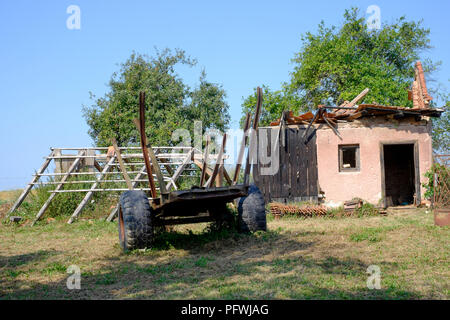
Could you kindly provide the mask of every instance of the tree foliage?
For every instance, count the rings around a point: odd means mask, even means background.
[[[433,90],[433,96],[439,98],[435,100],[446,102],[444,106],[437,105],[433,100],[431,103],[431,107],[438,107],[443,109],[444,111],[439,118],[433,118],[432,128],[433,148],[437,153],[444,154],[450,154],[450,95],[442,89],[438,90]]]
[[[221,86],[207,81],[205,71],[201,74],[198,86],[192,90],[183,81],[175,71],[176,65],[185,65],[191,67],[196,64],[196,60],[189,58],[182,49],[173,51],[166,49],[154,57],[133,53],[121,66],[119,71],[113,74],[109,83],[109,92],[99,99],[92,94],[90,95],[95,104],[83,107],[84,116],[89,127],[89,134],[98,146],[110,146],[110,138],[115,137],[121,146],[133,145],[139,142],[139,134],[133,123],[133,119],[138,117],[139,103],[139,92],[143,90],[146,94],[146,132],[149,142],[153,145],[174,145],[178,141],[171,141],[172,132],[177,129],[183,128],[193,132],[194,120],[200,120],[204,130],[211,128],[222,130],[226,129],[230,120],[229,107],[225,100],[226,95]]]
[[[291,110],[295,112],[298,112],[304,109],[299,99],[285,87],[281,90],[274,91],[265,85],[262,86],[263,92],[263,106],[259,123],[262,126],[268,126],[272,120],[273,121],[280,116],[283,110]],[[242,111],[244,115],[241,119],[240,124],[242,128],[245,120],[245,115],[248,111],[253,117],[257,100],[257,92],[255,87],[254,93],[246,98],[245,99],[242,104]]]
[[[345,11],[343,24],[339,27],[333,26],[327,27],[323,21],[319,25],[316,33],[308,32],[302,36],[302,47],[292,60],[294,66],[289,83],[285,83],[282,90],[273,92],[266,87],[264,98],[266,111],[264,122],[272,121],[280,117],[281,111],[286,107],[290,110],[311,110],[316,108],[318,104],[338,105],[346,101],[350,101],[366,87],[371,90],[362,102],[399,106],[413,106],[407,97],[407,91],[414,77],[414,63],[419,59],[422,51],[430,48],[429,29],[422,27],[422,22],[406,21],[405,17],[401,17],[391,24],[383,24],[379,30],[369,30],[364,19],[355,7]],[[424,71],[429,73],[436,69],[438,63],[422,59]],[[243,111],[244,115],[253,99],[253,93],[243,102]]]

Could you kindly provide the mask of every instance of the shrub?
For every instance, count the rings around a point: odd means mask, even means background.
[[[85,196],[87,192],[69,192],[65,193],[57,193],[51,202],[45,213],[45,216],[50,217],[56,217],[60,216],[71,215],[78,206]],[[55,189],[58,184],[46,184],[42,183],[35,187],[33,191],[29,195],[26,202],[25,200],[19,209],[22,214],[27,215],[35,216],[47,200],[51,194],[51,191]],[[94,192],[91,199],[85,208],[85,212],[92,212],[98,210],[98,206],[103,209],[110,202],[112,197],[116,197],[118,200],[118,196],[111,193],[98,192]],[[93,183],[84,183],[80,181],[95,180],[91,175],[88,179],[88,176],[79,175],[70,177],[66,180],[69,182],[78,182],[80,183],[66,184],[60,190],[71,190],[90,189],[92,184]],[[100,188],[109,188],[111,187],[116,183],[110,182],[102,184]],[[47,182],[57,182],[58,180],[51,178]]]
[[[449,175],[450,170],[445,166],[441,164],[437,163],[435,163],[424,175],[428,180],[427,182],[422,184],[426,191],[424,195],[425,198],[430,200],[433,198],[434,190],[434,174],[436,174],[440,177],[441,181],[449,181],[450,179],[450,173]]]

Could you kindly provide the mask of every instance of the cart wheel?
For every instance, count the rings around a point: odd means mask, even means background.
[[[153,237],[153,215],[147,195],[142,191],[126,191],[121,195],[120,200],[118,225],[119,231],[119,242],[124,251],[136,249],[141,249],[150,247]]]
[[[238,202],[238,232],[254,232],[259,230],[266,231],[267,228],[266,221],[265,203],[264,198],[258,187],[252,184],[249,188],[248,196],[240,198]]]

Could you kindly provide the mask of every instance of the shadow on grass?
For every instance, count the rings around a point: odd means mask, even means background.
[[[241,234],[232,229],[210,230],[206,228],[202,233],[193,233],[190,229],[187,234],[174,231],[168,232],[161,232],[156,237],[151,250],[156,251],[175,249],[194,250],[200,250],[206,245],[218,241],[234,240],[235,241],[254,236],[249,234]],[[277,236],[274,232],[271,236]]]
[[[5,267],[16,267],[30,263],[35,261],[39,261],[45,259],[50,256],[59,254],[60,252],[53,250],[40,250],[35,252],[24,254],[12,256],[0,256],[0,266]]]
[[[227,230],[197,234],[188,234],[168,232],[159,235],[152,250],[127,254],[122,253],[99,262],[106,267],[94,271],[81,270],[81,290],[68,290],[66,284],[68,274],[63,276],[62,280],[44,283],[22,277],[5,279],[1,285],[0,292],[0,299],[198,299],[419,299],[422,295],[403,289],[407,286],[403,283],[382,282],[382,290],[370,290],[366,288],[367,272],[367,265],[358,259],[344,258],[330,256],[319,258],[313,258],[302,253],[316,244],[275,231],[261,232],[253,234],[240,234]],[[53,252],[37,252],[10,258],[0,257],[2,263],[8,261],[10,267],[33,261]],[[188,254],[175,257],[169,252],[173,248],[186,250]],[[379,266],[385,272],[395,267],[389,262],[379,262]]]

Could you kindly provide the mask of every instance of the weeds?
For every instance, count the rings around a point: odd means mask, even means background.
[[[395,229],[395,227],[368,227],[370,228],[366,228],[361,231],[354,233],[353,232],[350,236],[350,241],[356,242],[360,242],[366,240],[370,242],[377,242],[381,241],[384,235],[387,231],[391,231]]]
[[[207,266],[210,261],[214,261],[214,259],[209,257],[206,257],[202,256],[194,262],[194,265],[198,267],[204,268],[207,267]]]
[[[45,274],[50,275],[56,273],[66,273],[67,267],[64,265],[58,262],[54,262],[54,263],[49,264],[46,268],[42,270],[42,273]]]
[[[52,191],[56,188],[58,180],[50,177],[46,182],[38,185],[29,193],[26,199],[17,210],[17,214],[29,220],[34,220],[35,216],[50,196]],[[57,193],[45,212],[45,218],[69,217],[78,206],[85,196],[85,192],[64,192]],[[88,217],[93,217],[104,216],[109,212],[111,205],[117,203],[119,194],[110,194],[98,192],[94,192],[91,200],[85,208],[83,212],[83,216]],[[60,190],[71,190],[90,189],[92,183],[85,183],[82,181],[93,179],[88,176],[79,175],[70,177],[66,180],[74,184],[65,184]],[[5,206],[14,201],[0,200],[0,206]],[[105,182],[102,187],[110,187],[115,183]],[[17,198],[19,194],[14,194],[14,198]],[[107,179],[114,179],[113,175]]]

